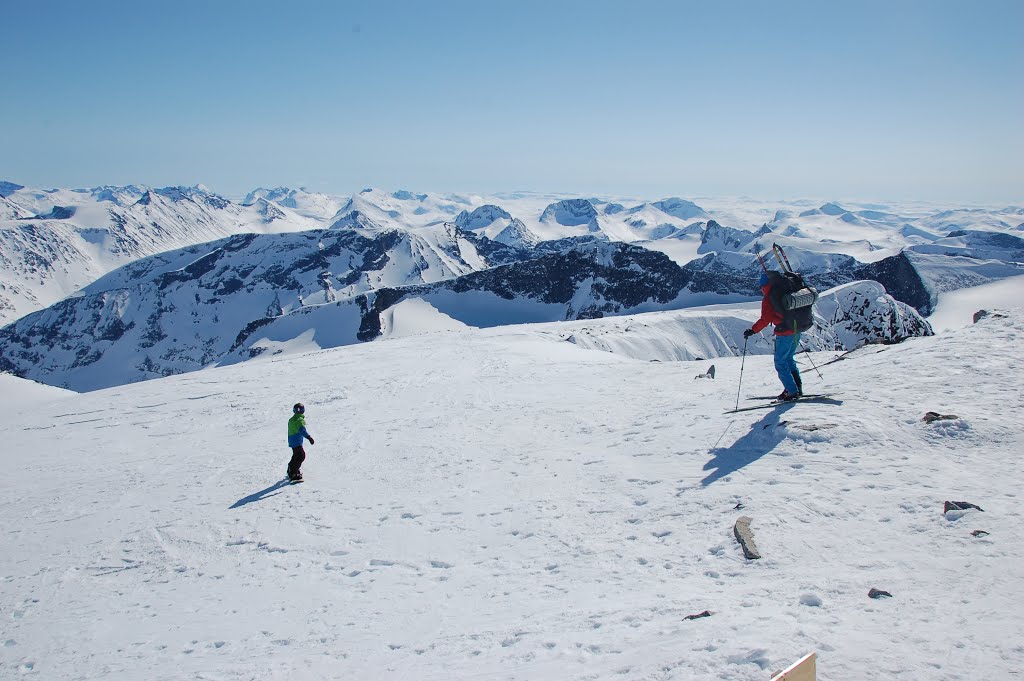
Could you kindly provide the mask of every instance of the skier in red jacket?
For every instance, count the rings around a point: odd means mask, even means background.
[[[777,398],[782,401],[789,401],[799,398],[802,394],[802,380],[795,359],[795,355],[799,345],[799,331],[794,327],[783,326],[784,312],[781,301],[782,277],[780,273],[773,271],[767,271],[761,275],[759,283],[763,296],[761,308],[761,316],[750,329],[744,331],[745,339],[774,323],[775,346],[774,357],[776,370],[785,390]]]

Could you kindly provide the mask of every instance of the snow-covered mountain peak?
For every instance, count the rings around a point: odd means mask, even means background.
[[[118,186],[108,185],[79,191],[87,192],[96,200],[102,202],[109,202],[121,206],[127,206],[137,202],[148,188],[136,185]]]
[[[361,230],[372,232],[382,232],[388,229],[392,231],[398,231],[392,228],[386,228],[358,209],[353,209],[333,221],[327,229],[334,230],[340,230],[344,229]]]
[[[702,219],[706,219],[710,217],[705,210],[693,202],[676,197],[673,197],[654,202],[651,205],[664,213],[683,220]]]
[[[805,211],[800,213],[800,217],[809,217],[817,215],[826,215],[836,217],[843,215],[850,212],[835,202],[828,202],[817,208]]]
[[[227,199],[209,190],[201,185],[193,186],[180,186],[166,187],[153,190],[149,193],[158,195],[175,202],[186,201],[192,201],[198,203],[203,203],[210,207],[217,209],[224,209],[231,203]]]
[[[6,198],[18,191],[25,188],[24,186],[8,181],[0,181],[0,197]]]
[[[471,212],[464,210],[457,215],[454,222],[458,227],[469,231],[473,231],[487,227],[499,219],[510,220],[512,217],[507,211],[496,205],[489,204],[478,207]]]
[[[418,194],[405,190],[397,190],[390,195],[394,198],[403,201],[411,201],[422,202],[427,200],[428,196],[427,194]]]
[[[254,203],[259,199],[276,202],[286,199],[293,190],[287,187],[281,186],[271,189],[260,187],[249,192],[242,201],[242,205],[249,205]]]
[[[579,226],[596,224],[597,212],[595,207],[588,199],[566,199],[548,205],[544,210],[540,218],[540,222],[552,222],[564,226]]]
[[[745,250],[745,247],[757,238],[753,232],[723,226],[714,220],[709,220],[702,235],[701,242],[698,252],[702,254],[719,251],[730,251],[737,252]]]

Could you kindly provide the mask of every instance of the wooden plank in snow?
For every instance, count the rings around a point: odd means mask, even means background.
[[[805,656],[788,668],[773,677],[771,681],[816,681],[816,653],[812,652]]]

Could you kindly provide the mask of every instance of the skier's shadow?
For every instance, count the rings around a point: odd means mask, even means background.
[[[714,457],[704,465],[703,470],[712,472],[701,481],[702,486],[707,486],[735,472],[756,461],[769,452],[785,439],[785,434],[779,431],[777,427],[784,423],[782,417],[794,404],[783,404],[774,408],[762,419],[751,426],[749,431],[730,446],[712,448],[709,453]]]
[[[288,480],[279,480],[269,487],[242,498],[235,502],[229,509],[234,509],[259,500],[278,493],[280,489],[291,484]]]

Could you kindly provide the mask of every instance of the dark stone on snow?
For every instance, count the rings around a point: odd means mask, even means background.
[[[922,420],[926,423],[931,423],[935,421],[942,420],[955,420],[959,418],[958,416],[954,415],[943,415],[936,412],[928,411],[924,416]]]
[[[944,514],[952,510],[968,510],[973,509],[984,512],[982,508],[974,504],[964,501],[945,501],[944,506]]]
[[[976,312],[973,316],[973,323],[977,323],[983,319],[989,318],[989,317],[998,319],[999,318],[1005,318],[1007,315],[983,309]]]
[[[702,378],[715,379],[715,366],[711,365],[707,372],[699,375],[695,376],[695,379],[704,379]]]
[[[886,591],[874,588],[871,588],[868,594],[870,598],[875,599],[880,599],[886,597],[892,597],[892,594]]]
[[[707,610],[700,613],[688,615],[683,618],[685,620],[693,620],[712,616],[711,612]]]
[[[975,530],[971,532],[972,536],[980,538],[981,537],[988,536],[990,533],[986,531],[982,530]]]

